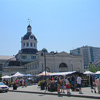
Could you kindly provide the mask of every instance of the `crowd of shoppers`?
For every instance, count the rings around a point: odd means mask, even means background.
[[[96,92],[100,93],[100,76],[98,79],[97,77],[93,78],[92,74],[90,77],[91,92],[98,93]]]
[[[51,88],[54,87],[53,90],[56,86],[57,84],[57,88],[58,94],[68,92],[66,93],[70,95],[71,93],[71,91],[69,90],[75,91],[79,91],[79,94],[82,94],[81,83],[82,80],[80,75],[77,75],[77,76],[73,74],[73,75],[65,77],[64,76],[62,77],[56,77],[58,76],[50,78],[49,79],[47,82],[47,87],[49,87],[50,83],[55,84],[56,84],[55,87],[52,85]],[[52,88],[51,91],[53,91]],[[66,90],[66,91],[65,92],[65,90]]]
[[[6,81],[4,78],[3,83],[9,86],[11,86],[9,85],[13,86],[13,89],[18,89],[16,88],[22,86],[22,88],[25,87],[27,87],[28,81],[28,79],[26,78],[17,78],[16,80],[12,81],[12,82],[7,79]]]

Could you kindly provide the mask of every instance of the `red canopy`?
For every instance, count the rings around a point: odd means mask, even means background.
[[[39,74],[37,75],[40,76],[45,76],[45,71]],[[52,75],[52,73],[46,71],[46,76]]]

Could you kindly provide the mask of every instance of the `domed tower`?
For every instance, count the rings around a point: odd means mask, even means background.
[[[27,32],[21,39],[21,53],[30,54],[36,54],[37,50],[37,41],[36,37],[32,34],[32,28],[29,24],[27,27]]]
[[[21,62],[21,66],[22,65],[25,63],[33,61],[37,59],[36,52],[37,54],[37,41],[36,37],[32,34],[32,26],[31,28],[30,23],[27,27],[27,32],[21,39],[21,49],[17,55],[16,54],[16,59]]]

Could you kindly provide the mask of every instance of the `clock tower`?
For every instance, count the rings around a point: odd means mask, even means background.
[[[17,55],[16,54],[16,59],[22,63],[21,65],[25,64],[23,63],[31,62],[37,59],[37,55],[36,54],[38,50],[37,49],[37,39],[34,35],[33,33],[32,35],[32,28],[30,24],[27,26],[27,32],[21,39],[21,51],[20,49]]]
[[[32,34],[32,28],[29,24],[27,27],[27,32],[21,39],[21,52],[24,53],[36,54],[37,50],[37,41],[36,37]]]

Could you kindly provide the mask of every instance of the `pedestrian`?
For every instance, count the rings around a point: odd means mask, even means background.
[[[16,81],[17,88],[19,86],[18,83],[18,79],[14,80]]]
[[[57,79],[57,89],[59,95],[60,93],[60,81],[58,77]]]
[[[96,77],[95,77],[93,85],[94,85],[94,91],[96,94],[97,82],[98,81]],[[92,90],[91,92],[93,92]]]
[[[100,93],[100,76],[97,80],[97,85],[98,93]]]
[[[67,77],[66,78],[66,83],[65,87],[66,85],[67,94],[70,95],[71,94],[70,91],[70,83]]]
[[[23,78],[22,81],[22,88],[23,88],[25,84],[23,83],[25,82]]]
[[[28,81],[26,77],[25,82],[25,87],[27,87]]]
[[[79,89],[79,94],[82,94],[81,83],[82,78],[80,77],[82,76],[78,75],[77,80],[77,86]]]
[[[90,79],[91,90],[93,87],[93,79],[91,74]]]
[[[75,91],[75,84],[76,78],[75,80],[75,75],[73,74],[71,78],[71,87],[72,91]]]
[[[14,81],[13,86],[13,90],[17,90],[17,86],[16,81]]]
[[[64,94],[64,91],[65,81],[62,77],[61,84],[62,82],[61,87],[61,94],[63,92]]]

